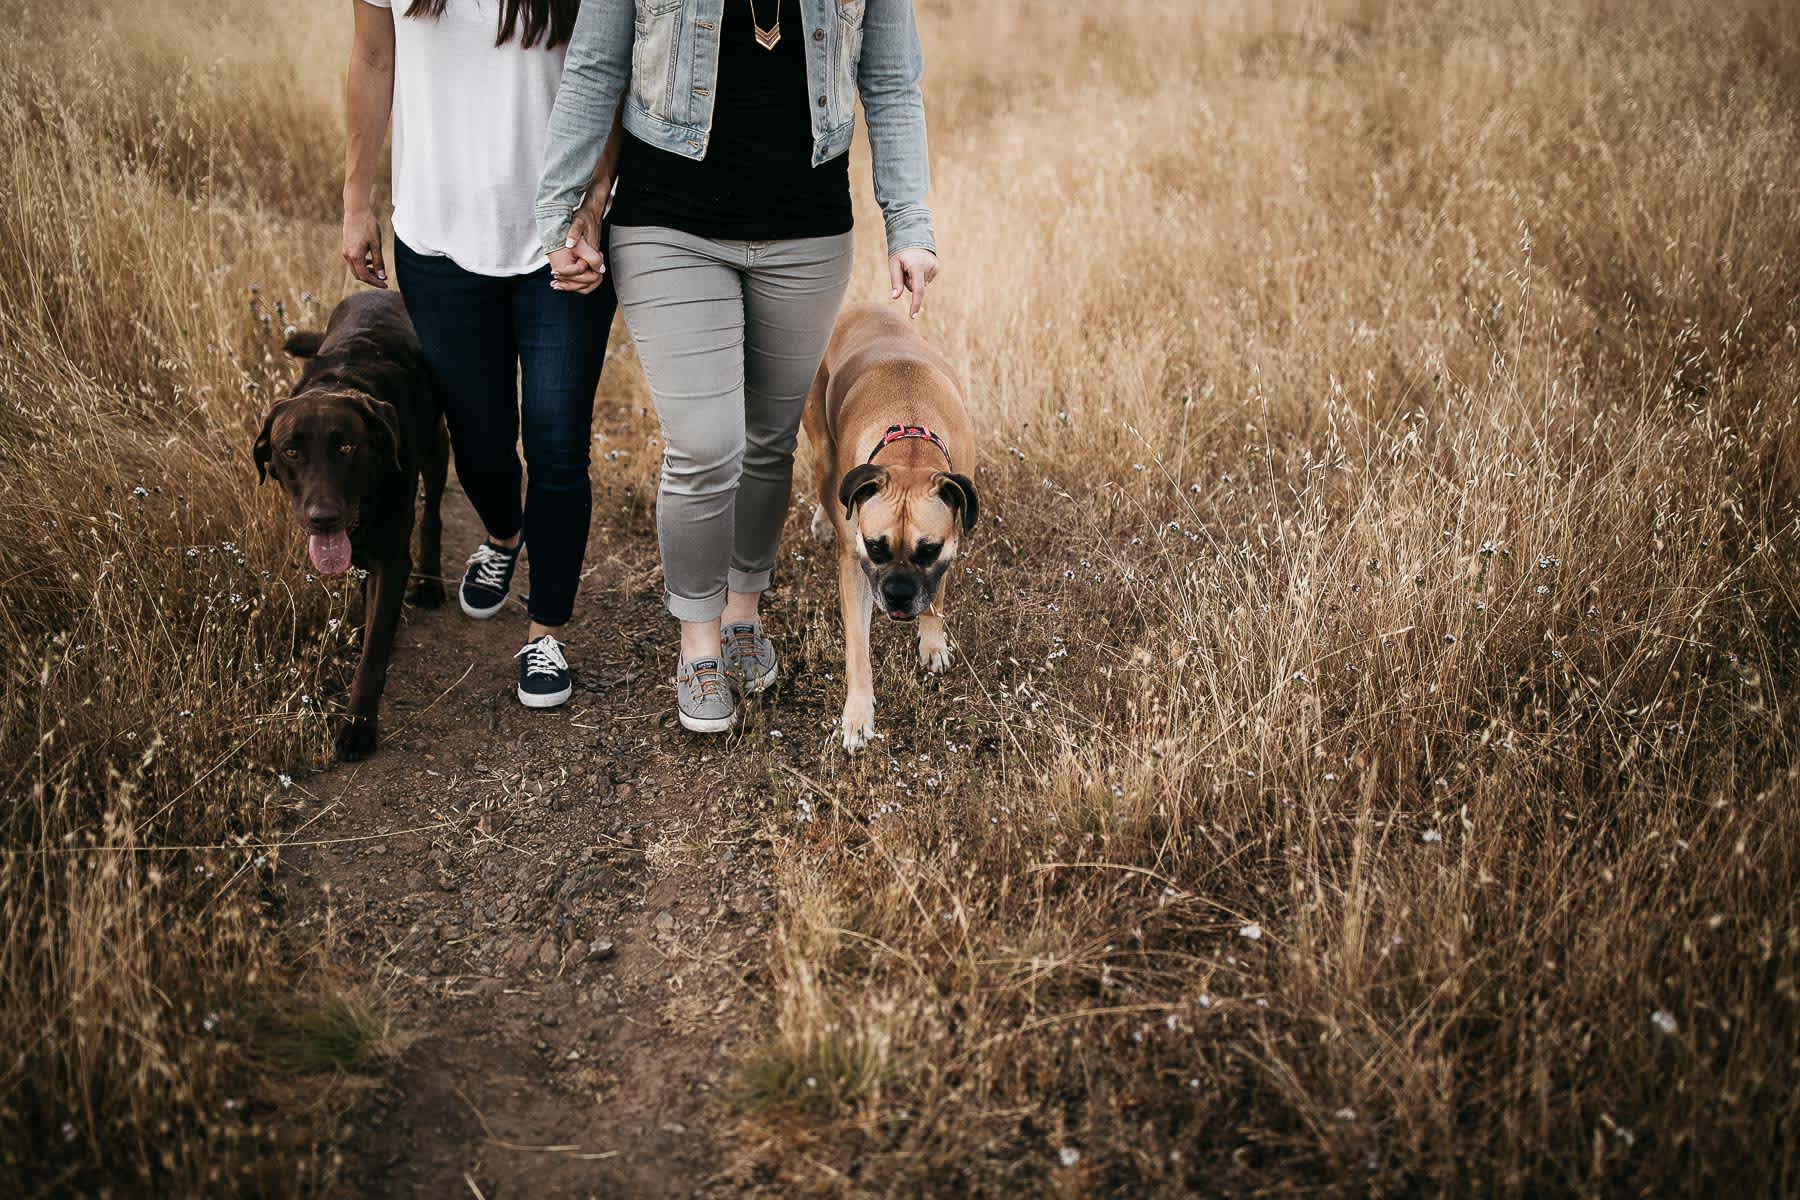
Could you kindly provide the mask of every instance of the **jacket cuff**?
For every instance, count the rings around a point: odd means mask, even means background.
[[[574,209],[569,206],[557,206],[536,208],[535,215],[545,256],[565,248],[569,230],[573,222]]]
[[[886,221],[886,238],[889,257],[907,249],[924,248],[935,254],[937,250],[931,213],[926,209],[918,205],[907,212],[892,215]]]

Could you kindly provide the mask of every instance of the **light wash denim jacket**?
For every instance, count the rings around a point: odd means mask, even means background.
[[[724,0],[584,0],[566,52],[564,72],[548,128],[548,146],[534,210],[546,253],[563,248],[573,212],[582,200],[622,95],[624,129],[649,145],[697,160],[705,157],[711,130]],[[929,184],[926,128],[920,89],[923,61],[912,0],[798,0],[804,18],[807,85],[812,98],[813,166],[847,152],[852,142],[857,98],[861,96],[871,145],[875,194],[884,215],[889,254],[917,246],[936,250],[931,215],[924,202]]]

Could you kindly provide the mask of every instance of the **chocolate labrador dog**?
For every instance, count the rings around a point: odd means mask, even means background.
[[[362,651],[336,744],[339,757],[352,760],[370,755],[378,742],[378,710],[411,569],[415,503],[421,477],[426,485],[419,562],[422,577],[409,598],[423,607],[443,603],[440,508],[450,453],[438,383],[425,365],[414,329],[398,294],[384,291],[350,295],[335,308],[324,332],[298,331],[286,339],[287,352],[306,361],[290,395],[271,407],[253,449],[260,480],[272,474],[291,500],[298,525],[307,533],[309,558],[321,575],[341,575],[353,565],[364,569]]]

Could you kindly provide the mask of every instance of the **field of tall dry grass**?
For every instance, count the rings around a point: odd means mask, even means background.
[[[884,691],[877,752],[774,781],[792,816],[777,828],[781,906],[758,1047],[743,1058],[736,1157],[743,1184],[781,1195],[1583,1194],[1788,1194],[1800,1187],[1800,720],[1792,708],[1800,635],[1800,11],[1774,0],[1283,3],[1138,0],[1111,7],[921,0],[943,270],[927,326],[965,374],[983,445],[984,531],[953,589],[952,630],[965,664],[947,683]],[[281,1048],[336,1015],[355,1041],[363,1021],[271,901],[272,844],[304,835],[308,815],[282,781],[323,760],[326,699],[343,678],[345,597],[304,576],[278,509],[254,491],[246,450],[255,414],[287,375],[272,346],[348,287],[336,260],[337,96],[346,22],[336,6],[0,2],[0,779],[0,1045],[0,1168],[9,1192],[291,1192],[327,1182],[342,1088],[284,1072]],[[828,581],[805,578],[776,607],[821,661],[838,645]],[[879,247],[863,236],[860,286],[877,286]],[[264,1014],[247,1029],[218,1027],[222,1008]],[[877,229],[859,166],[859,228]]]

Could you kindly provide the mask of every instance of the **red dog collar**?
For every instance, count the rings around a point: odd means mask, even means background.
[[[894,424],[888,427],[880,440],[871,452],[867,461],[871,463],[880,451],[893,442],[909,439],[920,439],[927,440],[943,453],[947,461],[950,460],[950,453],[946,443],[938,434],[923,426]]]

